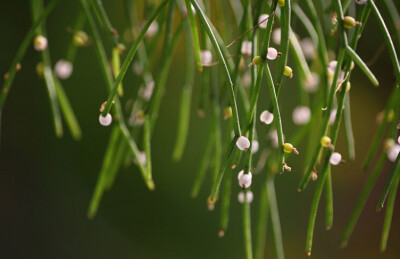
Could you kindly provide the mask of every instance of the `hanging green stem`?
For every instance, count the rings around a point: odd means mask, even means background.
[[[8,76],[6,79],[0,92],[0,111],[3,109],[4,103],[8,95],[9,91],[16,74],[18,65],[21,61],[27,49],[30,44],[33,37],[36,33],[36,29],[43,23],[46,18],[53,10],[60,0],[52,0],[35,20],[32,26],[27,33],[21,43],[19,47],[16,55],[13,60],[8,72]]]
[[[145,24],[142,29],[129,51],[121,67],[120,73],[118,75],[112,87],[107,100],[107,104],[104,109],[101,115],[105,116],[109,113],[113,101],[118,89],[118,87],[122,81],[133,59],[137,49],[144,36],[151,24],[155,19],[168,2],[170,0],[163,0],[159,5],[154,11]]]

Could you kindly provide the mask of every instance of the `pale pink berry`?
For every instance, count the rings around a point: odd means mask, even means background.
[[[293,121],[296,125],[302,125],[307,124],[310,120],[311,116],[311,112],[309,107],[305,106],[297,106],[293,111],[292,117]]]
[[[237,139],[236,144],[236,145],[240,150],[245,151],[243,150],[248,150],[250,146],[250,142],[246,137],[242,136],[241,136]]]
[[[265,14],[261,14],[258,19],[258,23],[260,23],[259,26],[259,28],[264,29],[267,27],[267,23],[269,16],[270,15]]]
[[[262,124],[266,124],[267,125],[271,124],[274,118],[273,113],[272,113],[267,110],[263,111],[260,115],[260,120]]]
[[[271,47],[268,48],[267,57],[266,55],[267,59],[272,60],[276,59],[278,56],[278,52],[275,48]]]
[[[72,63],[66,60],[60,59],[55,65],[54,71],[57,77],[61,79],[65,79],[69,78],[72,73],[73,69],[73,67]]]
[[[329,160],[332,165],[337,165],[342,161],[342,157],[340,153],[336,152],[333,152],[330,158],[330,160]]]
[[[110,125],[112,121],[112,117],[111,114],[108,113],[106,116],[104,116],[101,114],[100,113],[99,120],[100,124],[103,126],[108,126]]]

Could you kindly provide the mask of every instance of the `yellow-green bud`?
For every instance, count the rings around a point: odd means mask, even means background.
[[[362,24],[359,22],[355,21],[355,19],[353,17],[349,16],[345,16],[343,20],[343,26],[348,29],[350,29],[355,26],[359,26]]]
[[[226,107],[224,110],[224,118],[225,120],[231,117],[232,115],[232,109],[229,105],[229,107]]]
[[[392,109],[388,111],[387,117],[387,121],[390,122],[394,119],[394,112]]]
[[[323,136],[320,141],[320,142],[323,147],[327,147],[331,149],[333,149],[334,148],[331,141],[331,138],[327,136]]]
[[[299,153],[296,148],[294,148],[292,144],[288,143],[284,143],[283,145],[283,149],[285,153],[289,153],[294,152],[295,154],[299,154]]]
[[[77,31],[79,32],[75,32],[73,36],[73,42],[75,46],[79,47],[83,47],[88,45],[89,43],[89,36],[83,31]]]
[[[285,5],[285,0],[278,0],[278,4],[277,2],[278,6],[280,6],[281,7]]]
[[[351,88],[351,83],[349,82],[347,82],[346,87],[346,92],[349,92]]]
[[[293,76],[293,72],[291,68],[292,67],[286,66],[285,65],[284,71],[284,75],[290,78],[294,77]]]
[[[249,67],[253,66],[254,65],[259,65],[263,63],[264,61],[262,57],[260,56],[255,56],[252,61],[249,65]]]

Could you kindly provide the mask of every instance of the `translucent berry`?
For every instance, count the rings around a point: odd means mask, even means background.
[[[55,66],[54,70],[57,77],[61,79],[65,79],[69,78],[72,73],[73,69],[73,67],[72,63],[66,60],[60,59],[55,65]]]
[[[267,53],[266,58],[267,56],[267,59],[271,60],[275,60],[279,55],[278,51],[274,48],[273,47],[269,47]]]
[[[100,124],[103,126],[108,126],[110,125],[112,121],[112,117],[111,114],[108,113],[106,116],[104,116],[101,114],[100,113],[99,120]]]
[[[252,182],[252,177],[250,173],[250,171],[248,174],[244,174],[239,178],[238,183],[239,181],[239,186],[243,188],[247,188],[251,186]]]
[[[251,56],[252,54],[252,42],[250,41],[244,41],[242,42],[241,51],[242,55],[243,55],[247,57]]]
[[[259,28],[264,29],[267,27],[267,23],[269,16],[270,15],[265,14],[261,14],[258,19],[259,27]]]
[[[311,112],[309,107],[305,106],[297,106],[293,111],[292,117],[293,121],[296,125],[303,125],[307,124],[310,120],[311,116]]]
[[[236,145],[240,150],[245,151],[243,150],[248,150],[250,146],[250,141],[245,137],[244,136],[240,136],[236,142]]]
[[[201,61],[203,65],[210,65],[212,62],[212,55],[211,51],[207,50],[202,50],[201,53]]]
[[[400,151],[400,145],[398,144],[394,144],[392,148],[390,148],[387,152],[387,156],[390,161],[393,162],[395,161]]]
[[[272,113],[267,110],[263,111],[260,115],[260,120],[262,124],[266,124],[267,125],[271,124],[274,118],[273,113]]]
[[[332,165],[337,165],[342,161],[342,157],[340,153],[336,152],[333,152],[330,158],[330,160],[329,160]]]
[[[42,35],[38,35],[34,38],[34,42],[33,42],[35,50],[38,51],[42,51],[46,49],[48,44],[47,38],[46,38]]]

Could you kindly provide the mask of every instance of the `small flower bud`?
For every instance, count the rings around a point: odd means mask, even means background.
[[[245,137],[244,136],[240,136],[236,142],[236,145],[240,150],[245,151],[243,150],[248,150],[250,146],[250,141]]]
[[[242,191],[238,193],[238,199],[239,203],[243,204],[243,203],[247,202],[249,205],[253,200],[253,193],[251,191],[247,191],[246,194]],[[246,197],[246,201],[245,199]]]
[[[65,79],[69,78],[72,73],[73,69],[73,67],[72,63],[66,60],[60,59],[55,65],[55,66],[54,70],[57,77],[61,79]]]
[[[289,153],[294,152],[297,156],[299,153],[296,148],[294,148],[292,144],[288,143],[284,143],[283,145],[283,149],[285,153]]]
[[[335,148],[334,147],[331,142],[331,138],[327,136],[323,136],[320,141],[320,142],[323,147],[327,147],[331,149]]]
[[[259,27],[259,28],[264,29],[267,27],[267,21],[269,17],[269,15],[265,14],[261,14],[258,19]]]
[[[83,31],[78,31],[74,33],[73,38],[73,44],[78,47],[84,47],[89,45],[90,39],[89,41],[89,36]]]
[[[232,109],[230,106],[225,108],[223,114],[224,112],[224,120],[225,120],[231,117],[232,115]]]
[[[250,171],[248,174],[244,174],[239,178],[238,183],[239,181],[239,186],[243,188],[247,188],[251,186],[252,182],[252,177]]]
[[[34,49],[37,51],[42,51],[46,49],[48,45],[48,43],[47,38],[46,38],[42,35],[37,35],[34,39],[33,45],[34,43]]]
[[[400,145],[398,144],[394,144],[392,148],[390,148],[387,152],[388,159],[392,162],[394,162],[396,159],[400,151]]]
[[[277,5],[281,7],[283,7],[285,4],[285,0],[278,0],[278,1]]]
[[[243,41],[242,43],[241,50],[242,56],[243,54],[246,58],[247,57],[251,56],[252,52],[252,42],[250,41]]]
[[[284,71],[284,75],[290,78],[294,77],[293,76],[293,72],[291,67],[287,66],[285,66]]]
[[[100,113],[99,120],[100,124],[103,126],[108,126],[110,125],[112,121],[112,117],[111,114],[108,113],[106,116],[104,116],[101,114]]]
[[[201,61],[203,65],[210,65],[212,62],[212,55],[211,51],[207,50],[202,50],[201,53]]]
[[[266,124],[267,125],[271,124],[274,118],[273,113],[272,113],[267,110],[263,111],[260,115],[260,120],[262,124]]]
[[[343,26],[348,29],[350,29],[355,26],[360,26],[361,24],[360,22],[356,21],[355,20],[353,17],[349,16],[345,16],[343,22]]]
[[[296,125],[303,125],[307,124],[310,120],[311,116],[311,112],[308,106],[297,106],[293,111],[292,117],[293,121]]]
[[[280,54],[275,48],[271,47],[269,47],[267,53],[266,58],[267,56],[267,59],[271,60],[275,60]]]
[[[329,160],[332,165],[337,165],[342,161],[342,157],[340,153],[336,152],[333,152],[331,155],[330,160]]]
[[[248,66],[248,67],[252,67],[254,65],[259,65],[263,63],[264,62],[263,58],[262,58],[259,56],[255,56],[252,61]]]

